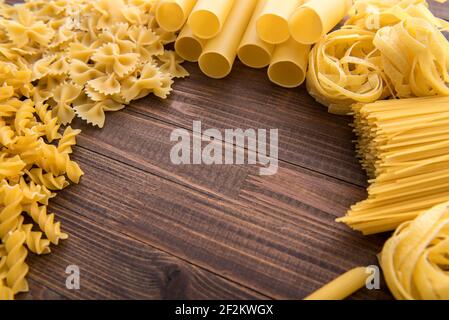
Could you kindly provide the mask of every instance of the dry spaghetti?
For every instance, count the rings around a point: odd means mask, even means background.
[[[409,99],[380,101],[370,104],[353,106],[355,119],[354,129],[358,137],[357,152],[363,166],[371,177],[371,184],[368,190],[368,199],[353,206],[344,218],[338,219],[355,229],[369,234],[393,230],[403,222],[414,219],[420,212],[438,204],[449,200],[449,97],[428,97]]]

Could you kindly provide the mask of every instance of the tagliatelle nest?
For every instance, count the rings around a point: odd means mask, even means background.
[[[428,8],[426,1],[422,0],[359,0],[355,4],[344,28],[331,33],[323,38],[312,51],[309,60],[309,69],[307,77],[308,92],[319,102],[328,107],[330,112],[340,114],[347,114],[351,112],[351,103],[370,103],[382,98],[404,98],[449,95],[449,43],[442,33],[443,30],[449,30],[449,23],[434,16]]]
[[[407,300],[449,300],[449,203],[445,203],[435,207],[419,216],[413,221],[404,223],[399,227],[391,238],[387,241],[379,258],[388,286],[396,299]]]

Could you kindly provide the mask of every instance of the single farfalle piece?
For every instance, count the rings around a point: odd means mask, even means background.
[[[146,27],[133,26],[129,28],[129,37],[132,41],[135,52],[140,53],[140,58],[143,63],[151,62],[153,56],[161,56],[164,52],[164,48],[162,43],[158,35],[150,29]]]
[[[67,124],[71,122],[75,116],[75,112],[71,106],[71,104],[81,93],[82,87],[76,84],[65,82],[55,88],[54,92],[53,99],[56,103],[53,108],[53,116],[57,117],[60,123]]]
[[[37,21],[32,12],[24,7],[19,7],[17,10],[17,20],[11,20],[3,19],[0,23],[5,29],[10,40],[19,47],[23,47],[30,44],[36,43],[42,46],[46,47],[54,35],[54,31],[42,21]]]
[[[111,99],[109,99],[102,101],[94,101],[90,99],[86,99],[83,103],[75,106],[74,108],[78,116],[82,119],[95,126],[102,128],[105,122],[105,112],[109,112],[118,111],[124,108],[124,105],[117,102]]]
[[[101,94],[110,95],[120,93],[121,87],[120,83],[117,78],[118,76],[114,73],[110,73],[112,74],[102,76],[87,82],[88,86],[96,91]]]
[[[389,288],[396,299],[405,300],[449,300],[449,274],[447,270],[449,263],[449,203],[444,203],[424,212],[414,220],[402,224],[385,244],[379,259]]]
[[[32,67],[32,81],[38,80],[48,75],[50,69],[50,65],[56,60],[56,55],[49,55],[43,57],[35,62]]]
[[[52,76],[59,76],[64,74],[69,71],[69,64],[65,55],[57,54],[53,54],[44,57],[40,59],[33,64],[32,71],[31,80],[33,81],[41,79],[49,75]]]
[[[177,55],[175,51],[167,50],[161,55],[156,58],[161,62],[160,71],[168,73],[175,78],[184,78],[190,75],[184,67],[180,65],[185,61],[181,57]]]
[[[113,25],[105,29],[100,33],[98,37],[98,41],[107,44],[116,44],[119,48],[120,52],[124,53],[128,53],[133,51],[134,47],[132,42],[129,37],[129,25],[125,23],[118,23],[120,24]]]
[[[70,65],[69,70],[70,77],[74,83],[80,86],[83,86],[90,81],[101,77],[105,75],[105,74],[95,68],[94,66],[80,60],[73,59]]]
[[[115,1],[107,0],[98,0],[92,2],[92,6],[95,11],[99,14],[99,18],[97,22],[97,29],[104,29],[112,25],[119,23],[123,23],[127,22],[126,18],[124,17],[123,13],[126,9],[126,3],[122,0],[113,0]]]
[[[68,57],[72,60],[72,64],[75,60],[79,60],[82,62],[87,63],[95,52],[97,48],[91,45],[85,45],[84,43],[78,42],[73,42],[69,44],[68,53]]]
[[[159,69],[156,65],[149,63],[143,67],[142,71],[138,72],[132,76],[129,77],[122,82],[122,89],[121,94],[127,102],[141,98],[147,95],[162,86],[162,82],[163,74],[159,70]]]
[[[171,75],[168,73],[162,73],[161,80],[161,86],[158,87],[153,90],[153,93],[158,97],[162,99],[166,99],[172,91],[172,86],[174,82]]]
[[[105,71],[107,74],[113,73],[117,74],[119,77],[123,77],[128,74],[134,71],[138,65],[139,59],[139,54],[135,53],[122,53],[118,45],[113,43],[109,43],[99,48],[97,52],[92,56],[92,60],[95,61],[98,68]]]
[[[56,50],[60,50],[66,47],[67,44],[74,41],[76,35],[74,31],[75,23],[72,18],[65,17],[54,21],[50,21],[50,27],[55,30],[55,34],[50,44],[49,43],[49,48]]]

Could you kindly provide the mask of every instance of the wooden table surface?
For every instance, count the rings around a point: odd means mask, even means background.
[[[19,297],[26,299],[300,299],[340,274],[355,266],[377,264],[376,256],[388,235],[366,237],[333,220],[345,214],[350,205],[365,198],[366,178],[355,158],[352,141],[354,137],[349,126],[350,118],[330,115],[308,95],[304,88],[292,90],[279,88],[268,81],[264,70],[248,69],[237,62],[232,74],[225,80],[211,80],[202,75],[196,64],[185,64],[192,77],[176,82],[174,92],[166,102],[150,96],[134,103],[123,111],[108,115],[106,126],[102,130],[90,127],[78,121],[73,126],[83,129],[74,157],[86,173],[80,185],[70,187],[58,195],[50,206],[71,236],[48,256],[30,256],[30,292]],[[244,165],[209,166],[205,165],[174,166],[170,160],[170,133],[178,127],[191,131],[193,120],[201,120],[204,128],[279,129],[279,172],[273,176],[259,176],[257,167]],[[81,290],[67,290],[65,268],[70,265],[79,265],[81,275]],[[380,290],[363,290],[351,297],[357,299],[392,299],[383,282]],[[434,7],[439,16],[449,19],[449,9],[447,4]]]

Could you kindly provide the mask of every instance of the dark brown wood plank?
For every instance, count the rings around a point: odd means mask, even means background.
[[[355,187],[325,176],[304,171],[296,173],[296,179],[286,180],[298,167],[281,168],[278,176],[267,177],[279,194],[272,196],[282,200],[282,207],[276,201],[268,206],[254,201],[245,200],[245,193],[253,192],[252,198],[261,197],[272,194],[265,182],[260,186],[254,174],[257,168],[246,168],[253,171],[242,186],[242,194],[234,199],[214,193],[213,181],[209,181],[212,191],[208,192],[205,186],[186,186],[153,176],[164,175],[164,171],[179,172],[177,167],[169,168],[167,163],[159,163],[160,172],[155,170],[151,157],[146,164],[128,149],[121,151],[120,130],[115,130],[117,139],[109,140],[108,144],[99,138],[95,146],[97,152],[107,152],[109,157],[116,157],[119,162],[98,155],[84,149],[91,147],[88,132],[79,140],[83,149],[77,148],[76,158],[85,168],[86,174],[81,185],[64,192],[56,199],[57,203],[74,210],[100,224],[110,221],[111,226],[137,239],[183,259],[273,298],[299,299],[345,270],[357,265],[375,264],[375,256],[383,240],[379,237],[363,237],[334,222],[335,216],[342,214],[355,196],[363,197],[363,193]],[[164,134],[156,123],[138,129],[130,116],[122,125],[124,131],[134,128],[162,142]],[[308,179],[307,183],[322,186],[294,197],[286,190],[293,190],[300,179]],[[152,173],[142,172],[138,175],[129,173],[129,168],[122,163],[130,163]],[[206,176],[212,169],[206,166],[199,166]],[[160,154],[168,152],[158,148],[150,148]],[[129,177],[140,177],[130,184]],[[385,291],[380,291],[379,296],[388,297]],[[328,198],[330,202],[323,206],[322,200]],[[158,185],[154,189],[148,188],[147,184]],[[296,188],[308,189],[305,184]],[[223,166],[229,170],[237,170],[229,166]],[[278,187],[284,183],[284,189]],[[101,132],[109,132],[107,128]]]
[[[315,102],[307,93],[304,88],[293,90],[281,88],[269,82],[266,75],[266,70],[258,70],[247,68],[237,61],[230,76],[221,80],[209,79],[202,74],[196,64],[186,64],[186,68],[191,72],[190,79],[181,80],[176,83],[174,93],[164,102],[152,96],[133,103],[129,109],[183,128],[192,128],[192,121],[201,121],[204,128],[233,129],[279,129],[279,158],[286,162],[363,186],[365,185],[366,178],[355,159],[352,142],[354,138],[349,124],[350,118],[328,114],[326,109]]]
[[[60,247],[53,248],[51,255],[41,256],[30,256],[29,263],[31,267],[29,276],[31,289],[30,293],[19,298],[46,299],[260,299],[267,298],[251,290],[242,287],[163,252],[123,235],[118,228],[111,227],[114,221],[103,220],[101,227],[77,212],[71,210],[73,206],[69,204],[71,209],[60,206],[56,200],[52,207],[61,219],[64,230],[70,234],[70,238],[61,243]],[[77,265],[80,269],[81,286],[80,290],[68,290],[65,286],[66,276],[65,271],[68,265]]]
[[[439,3],[434,0],[430,0],[429,3],[431,9],[434,14],[439,17],[446,20],[449,20],[449,3]]]

